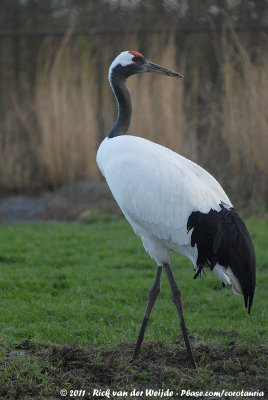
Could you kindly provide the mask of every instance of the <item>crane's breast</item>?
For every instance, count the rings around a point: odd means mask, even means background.
[[[183,229],[183,235],[187,235],[187,222],[190,215],[193,211],[200,211],[207,214],[211,209],[219,210],[220,201],[231,204],[228,198],[219,184],[210,174],[194,163],[164,147],[144,139],[131,136],[121,136],[111,139],[105,139],[98,152],[97,159],[98,164],[115,198],[125,215],[130,217],[135,223],[143,224],[145,228],[153,229],[159,238],[168,236],[177,243]]]

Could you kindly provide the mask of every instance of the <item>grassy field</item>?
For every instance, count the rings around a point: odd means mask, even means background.
[[[21,399],[61,398],[60,389],[73,389],[86,390],[85,394],[73,393],[72,398],[106,398],[105,394],[93,395],[93,389],[126,390],[128,394],[110,395],[110,398],[129,398],[132,389],[160,388],[173,390],[180,396],[181,389],[202,390],[267,390],[265,370],[267,366],[267,304],[268,222],[264,220],[248,220],[247,224],[254,241],[257,258],[257,287],[251,315],[247,316],[242,297],[233,295],[230,289],[222,287],[210,270],[198,280],[193,280],[194,273],[192,265],[185,259],[177,255],[172,256],[173,271],[183,295],[186,322],[199,368],[193,372],[189,367],[175,308],[170,298],[170,292],[165,274],[162,279],[162,291],[153,311],[147,330],[140,358],[137,362],[130,363],[130,357],[145,309],[148,289],[152,286],[155,269],[154,263],[145,252],[140,241],[123,218],[92,213],[84,223],[21,223],[0,226],[0,326],[1,330],[0,355],[0,398]],[[134,395],[130,398],[142,398]]]

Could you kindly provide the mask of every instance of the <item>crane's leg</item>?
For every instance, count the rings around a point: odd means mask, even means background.
[[[192,351],[188,336],[188,334],[184,318],[181,292],[175,280],[172,272],[170,268],[169,264],[163,264],[168,278],[171,289],[171,297],[177,309],[178,314],[182,331],[185,343],[189,356],[192,367],[195,369],[197,368],[194,357]]]
[[[161,278],[162,266],[158,266],[156,270],[156,272],[153,284],[151,288],[148,293],[148,302],[143,320],[140,330],[139,334],[134,351],[132,356],[132,360],[136,360],[138,356],[142,342],[143,342],[144,335],[150,315],[156,300],[160,292],[160,282]]]

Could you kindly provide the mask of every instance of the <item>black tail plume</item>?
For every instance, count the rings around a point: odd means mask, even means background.
[[[247,229],[243,221],[236,212],[234,208],[228,206],[222,202],[220,205],[221,211],[211,210],[206,214],[197,211],[192,213],[189,218],[187,226],[188,231],[193,228],[191,239],[191,246],[194,247],[197,243],[198,253],[197,265],[199,271],[205,266],[210,267],[212,270],[217,263],[226,268],[230,268],[233,274],[239,283],[243,293],[245,306],[249,313],[252,306],[256,281],[256,267],[254,247]]]

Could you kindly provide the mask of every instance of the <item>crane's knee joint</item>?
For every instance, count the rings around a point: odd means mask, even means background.
[[[180,289],[176,286],[177,287],[173,288],[172,293],[172,297],[179,298],[181,298],[182,297]]]
[[[178,306],[180,303],[178,298],[172,295],[171,298],[171,299],[176,306]]]
[[[149,299],[150,298],[157,298],[160,293],[160,287],[152,287],[154,288],[150,288],[148,292]]]
[[[180,292],[179,288],[177,288],[173,290],[172,293],[171,298],[172,300],[176,305],[181,303],[181,297],[182,299],[181,290]]]

